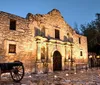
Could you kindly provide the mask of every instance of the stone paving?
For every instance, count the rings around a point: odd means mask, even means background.
[[[2,75],[2,80],[0,81],[0,85],[100,85],[100,69],[95,68],[93,69],[89,69],[86,71],[87,70],[83,70],[77,71],[77,73],[73,71],[62,71],[45,74],[28,74],[30,73],[25,74],[24,78],[23,79],[20,83],[16,83],[12,81],[11,77],[9,76]]]

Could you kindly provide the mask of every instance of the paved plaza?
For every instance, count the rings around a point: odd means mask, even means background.
[[[23,79],[20,83],[17,83],[13,82],[10,76],[2,75],[2,79],[1,80],[0,85],[100,85],[100,69],[94,68],[93,69],[83,70],[78,70],[77,72],[73,71],[62,71],[56,72],[45,74],[32,74],[34,73],[30,74],[30,73],[25,74],[24,78]]]

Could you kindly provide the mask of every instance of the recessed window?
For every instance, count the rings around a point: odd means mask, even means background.
[[[81,50],[80,52],[80,56],[83,56],[83,52]]]
[[[81,44],[81,38],[79,36],[79,44]]]
[[[45,60],[45,48],[43,46],[41,49],[41,61],[44,62]]]
[[[16,30],[16,20],[12,20],[11,18],[10,23],[10,30]]]
[[[70,36],[70,34],[68,32],[67,35],[68,39]]]
[[[42,28],[41,31],[41,36],[43,36],[44,38],[45,34],[45,28]]]
[[[14,44],[9,44],[9,53],[16,53],[16,45]]]
[[[58,32],[60,31],[55,29],[55,37],[56,39],[60,39],[59,35],[60,33]]]

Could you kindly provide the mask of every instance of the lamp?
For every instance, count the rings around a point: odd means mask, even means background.
[[[92,58],[92,55],[90,55],[89,58]]]

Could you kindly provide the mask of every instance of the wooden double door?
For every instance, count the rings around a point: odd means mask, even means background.
[[[55,51],[53,55],[53,71],[61,71],[62,69],[62,57],[59,51]]]

